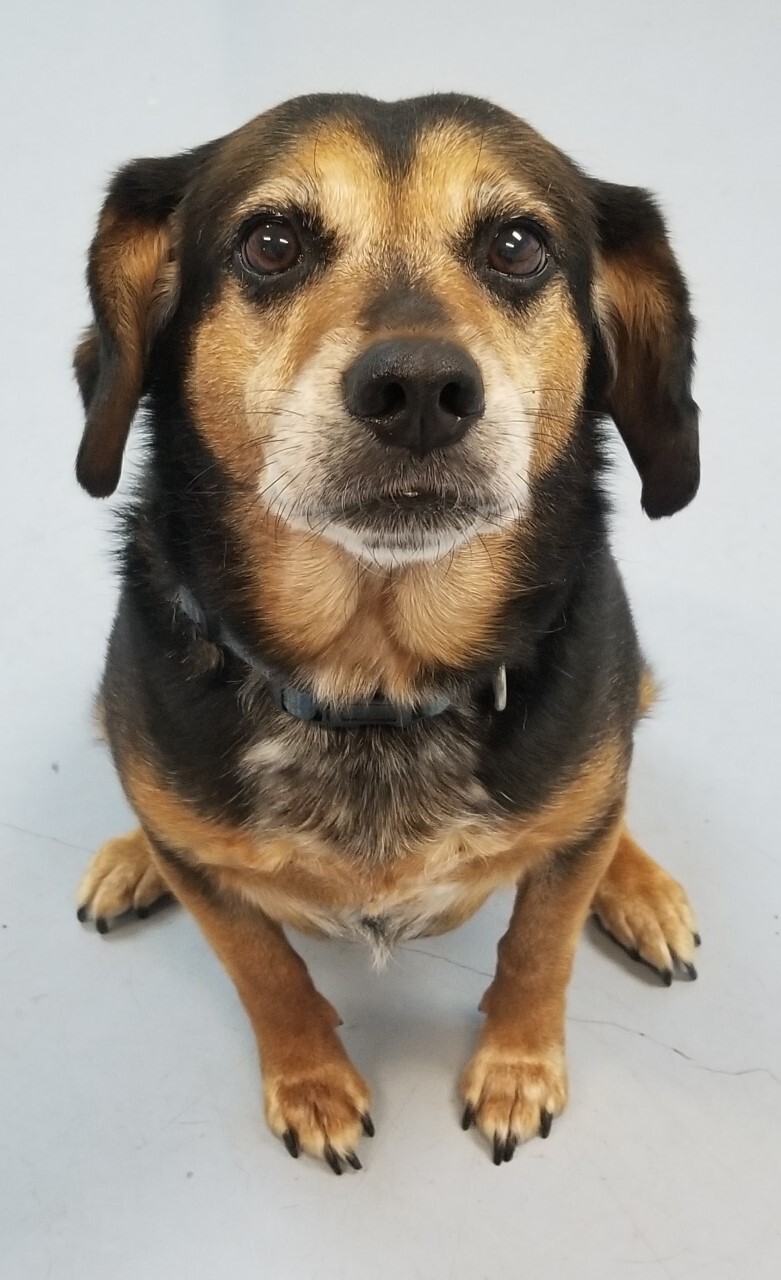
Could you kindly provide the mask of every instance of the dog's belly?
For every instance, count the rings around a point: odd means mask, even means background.
[[[508,824],[471,824],[450,830],[390,865],[356,864],[354,860],[328,848],[288,836],[258,843],[253,869],[221,867],[225,883],[277,921],[308,932],[346,940],[360,940],[368,944],[380,964],[397,943],[450,930],[472,916],[496,888],[516,883],[527,862]]]
[[[460,924],[476,911],[490,893],[484,884],[474,887],[455,881],[445,881],[436,884],[426,883],[406,886],[403,893],[375,895],[359,905],[347,904],[342,907],[288,897],[279,886],[258,886],[252,894],[269,915],[305,931],[346,940],[360,940],[369,944],[378,959],[388,954],[394,945],[404,941],[445,931]]]
[[[374,904],[368,911],[314,912],[303,922],[300,918],[302,903],[296,903],[294,914],[299,916],[298,926],[303,930],[339,940],[360,942],[369,946],[375,966],[382,967],[395,947],[403,942],[444,932],[460,924],[475,912],[487,896],[484,891],[477,895],[466,895],[460,885],[448,884],[428,889],[413,901]]]

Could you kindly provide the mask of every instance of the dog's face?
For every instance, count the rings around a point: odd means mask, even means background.
[[[463,541],[519,520],[528,509],[536,480],[565,456],[586,412],[609,412],[615,418],[644,481],[644,504],[651,515],[669,514],[690,499],[697,485],[696,409],[689,395],[692,329],[686,291],[653,202],[643,192],[594,182],[526,125],[489,104],[451,96],[384,105],[368,99],[322,97],[292,102],[186,157],[137,162],[119,174],[106,203],[91,256],[90,281],[97,322],[76,355],[88,414],[78,474],[90,492],[109,493],[118,479],[122,448],[138,399],[155,381],[165,334],[165,359],[177,352],[179,392],[206,447],[227,476],[280,521],[336,542],[361,559],[387,565],[442,557]]]
[[[477,119],[449,114],[418,122],[413,110],[388,108],[372,118],[325,112],[286,131],[283,146],[272,145],[275,118],[259,120],[235,137],[205,174],[208,256],[214,299],[197,325],[186,382],[196,421],[222,424],[215,450],[225,458],[254,445],[255,485],[269,509],[286,521],[335,540],[360,557],[388,564],[443,556],[458,542],[511,521],[526,509],[531,473],[551,456],[551,434],[563,439],[577,421],[589,351],[588,313],[576,289],[585,277],[584,229],[565,217],[577,181],[569,166],[522,125],[513,123],[497,135]],[[235,161],[249,172],[240,195],[226,199],[222,179]],[[226,396],[234,408],[229,433],[224,438]]]

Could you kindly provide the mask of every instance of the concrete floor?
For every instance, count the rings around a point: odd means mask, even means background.
[[[124,9],[78,0],[8,11],[0,54],[0,127],[3,131],[0,538],[2,758],[0,762],[0,1273],[9,1280],[268,1276],[285,1280],[478,1280],[526,1275],[565,1280],[774,1280],[781,1272],[781,870],[778,845],[779,543],[777,383],[781,270],[778,245],[779,6],[768,3],[550,3],[543,7],[459,6],[441,0],[378,6],[137,1]],[[73,338],[86,318],[82,261],[108,171],[134,154],[168,153],[218,134],[280,98],[315,88],[357,88],[391,98],[434,87],[480,91],[519,111],[601,177],[647,184],[661,193],[701,317],[697,395],[703,414],[704,489],[690,511],[659,527],[640,517],[635,478],[617,450],[615,539],[644,640],[667,690],[656,716],[640,733],[630,808],[637,836],[687,884],[703,929],[699,982],[666,990],[589,933],[581,948],[570,998],[569,1048],[573,1101],[547,1144],[533,1143],[501,1170],[458,1124],[454,1084],[469,1049],[509,902],[498,898],[460,932],[405,948],[383,976],[372,975],[361,951],[333,944],[301,943],[321,988],[343,1012],[348,1050],[375,1087],[377,1137],[361,1149],[366,1171],[337,1181],[323,1165],[291,1161],[263,1125],[252,1035],[230,985],[188,918],[174,909],[103,939],[75,923],[74,890],[90,850],[131,823],[117,783],[90,726],[90,706],[113,604],[108,510],[78,492],[71,472],[81,421],[68,367]]]

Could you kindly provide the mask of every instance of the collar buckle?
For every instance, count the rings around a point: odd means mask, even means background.
[[[496,673],[493,679],[494,704],[496,711],[502,712],[506,709],[507,703],[507,673],[505,664],[501,664]]]

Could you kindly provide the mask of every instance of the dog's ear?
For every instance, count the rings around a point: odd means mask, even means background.
[[[87,279],[94,320],[75,349],[74,368],[87,417],[75,466],[79,483],[94,497],[111,495],[119,482],[124,448],[136,409],[145,388],[145,374],[151,343],[175,310],[178,294],[178,270],[175,251],[175,213],[207,149],[202,149],[170,158],[136,160],[118,172],[111,184],[99,218],[97,230],[90,249]]]
[[[694,326],[686,283],[670,246],[662,216],[649,193],[641,189],[592,181],[591,190],[598,236],[598,246],[594,292],[598,334],[591,408],[611,414],[642,480],[642,506],[650,517],[668,516],[688,505],[699,485],[698,410],[691,396]]]

